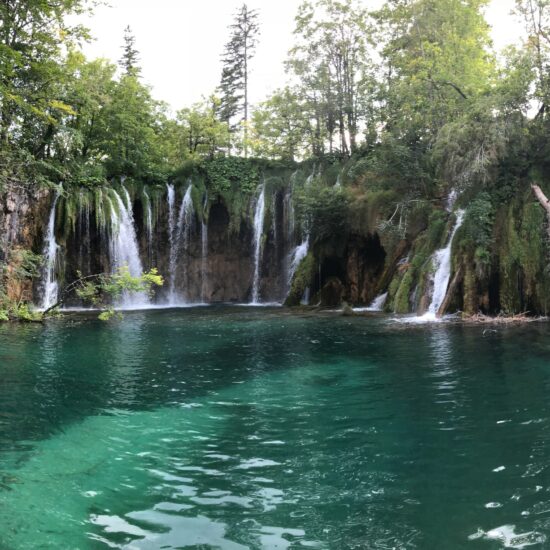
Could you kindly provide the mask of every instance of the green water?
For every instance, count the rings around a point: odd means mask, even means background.
[[[289,314],[279,310],[237,308],[201,308],[128,314],[116,325],[75,316],[42,326],[1,325],[0,334],[0,549],[176,548],[269,549],[301,548],[356,549],[418,548],[422,549],[549,548],[550,540],[550,325],[542,324],[493,331],[460,325],[404,326],[381,316],[353,318]]]

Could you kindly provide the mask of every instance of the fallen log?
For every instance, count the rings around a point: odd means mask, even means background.
[[[531,187],[538,201],[545,210],[547,218],[547,234],[550,241],[550,201],[542,190],[538,184],[532,184]]]
[[[445,313],[449,306],[456,289],[456,288],[461,281],[463,277],[463,273],[464,269],[462,264],[460,264],[449,286],[444,299],[439,309],[436,314],[438,318],[442,317]]]

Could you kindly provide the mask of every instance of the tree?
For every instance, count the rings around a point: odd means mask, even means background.
[[[120,59],[119,64],[126,75],[134,76],[138,77],[141,71],[139,65],[139,53],[135,46],[136,40],[129,25],[125,28],[123,40],[124,40],[122,59]]]
[[[259,33],[258,12],[250,9],[244,3],[236,14],[234,22],[230,27],[230,38],[225,47],[222,58],[223,64],[222,74],[219,89],[221,96],[221,101],[219,111],[221,119],[231,125],[235,118],[242,114],[240,121],[244,129],[244,155],[247,156],[248,150],[247,144],[248,138],[249,103],[249,63],[255,53]]]
[[[71,109],[61,101],[58,95],[60,83],[63,79],[62,54],[63,47],[68,47],[75,41],[88,35],[82,27],[67,24],[65,16],[81,12],[85,7],[86,0],[12,0],[0,2],[0,143],[5,147],[19,138],[27,140],[27,126],[33,126],[31,132],[34,143],[41,143],[43,134],[50,135],[59,117]]]
[[[334,150],[334,132],[338,133],[339,142],[336,148],[345,156],[356,151],[357,141],[362,115],[366,110],[364,104],[367,98],[373,65],[370,59],[369,44],[371,31],[366,10],[357,0],[316,0],[303,2],[296,18],[296,27],[294,32],[297,42],[291,51],[287,66],[289,70],[298,80],[303,96],[310,105],[310,111],[320,140],[328,142],[329,154]],[[318,143],[316,149],[324,150],[324,143]]]
[[[61,307],[72,294],[76,294],[83,302],[102,310],[98,318],[105,321],[111,319],[117,314],[111,303],[125,293],[144,293],[152,295],[155,287],[162,286],[164,281],[155,268],[139,276],[131,276],[128,266],[123,266],[113,274],[102,273],[79,277],[63,289],[57,302],[43,312],[41,318],[45,318],[52,312]]]
[[[212,158],[216,153],[228,147],[230,139],[228,123],[218,120],[216,115],[219,105],[219,98],[212,97],[207,101],[195,104],[191,107],[180,110],[177,115],[177,129],[174,136],[177,142],[180,154],[179,163],[183,159],[196,159],[204,157]]]
[[[304,156],[304,152],[310,154],[308,147],[309,122],[303,115],[304,106],[297,93],[289,88],[285,88],[275,92],[255,109],[252,116],[250,147],[256,156],[289,160],[294,160],[298,157]]]
[[[440,128],[467,108],[470,101],[488,91],[496,72],[495,62],[489,51],[490,43],[489,28],[482,11],[489,0],[390,0],[376,16],[384,31],[382,38],[385,44],[383,56],[386,79],[381,91],[384,102],[383,121],[387,130],[397,133],[411,142],[421,140],[428,144],[433,140]]]
[[[141,84],[136,75],[123,75],[119,82],[115,84],[109,101],[104,110],[105,124],[104,140],[101,144],[101,149],[106,157],[105,161],[108,176],[127,176],[144,181],[157,181],[165,175],[166,164],[163,149],[164,105],[154,100],[148,87]]]

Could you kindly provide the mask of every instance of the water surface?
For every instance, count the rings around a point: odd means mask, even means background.
[[[446,549],[547,548],[550,543],[550,326],[543,324],[497,330],[453,324],[404,326],[379,315],[348,318],[332,314],[310,315],[258,308],[200,308],[187,310],[131,312],[119,323],[107,324],[77,315],[43,325],[0,325],[0,549],[190,548],[255,549],[317,548],[334,549]]]

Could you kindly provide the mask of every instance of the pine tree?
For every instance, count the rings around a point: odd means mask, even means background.
[[[124,31],[124,36],[123,55],[119,62],[119,64],[124,71],[126,75],[133,76],[139,76],[141,69],[138,64],[139,60],[139,52],[135,46],[135,37],[132,32],[131,28],[128,24]]]
[[[235,119],[240,116],[239,122],[243,123],[244,129],[244,153],[247,157],[247,151],[249,108],[248,86],[249,82],[249,62],[255,54],[259,32],[258,11],[250,9],[244,4],[236,14],[234,22],[230,27],[230,38],[225,47],[222,58],[223,68],[219,89],[221,96],[221,102],[219,112],[221,119],[229,124],[235,131]]]

